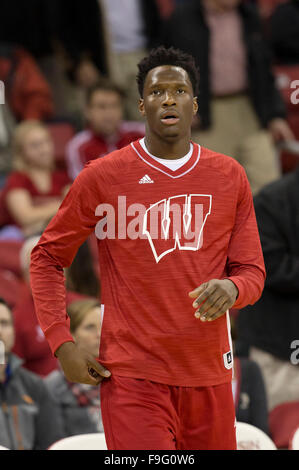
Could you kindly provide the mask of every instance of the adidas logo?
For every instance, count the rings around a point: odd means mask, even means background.
[[[147,174],[139,180],[139,184],[151,183],[155,183],[154,182]]]

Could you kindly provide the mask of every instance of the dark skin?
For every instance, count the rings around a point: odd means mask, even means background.
[[[187,72],[179,67],[166,65],[152,69],[147,75],[144,86],[143,98],[139,102],[140,113],[146,118],[146,145],[150,153],[160,158],[175,159],[181,158],[188,153],[190,146],[192,120],[198,109],[197,99],[194,95],[192,85]],[[221,280],[213,279],[196,288],[188,295],[195,300],[192,307],[196,308],[195,317],[205,321],[213,321],[225,314],[227,310],[233,306],[238,295],[238,290],[234,283],[228,279]],[[163,117],[168,114],[177,118],[173,120],[169,119],[164,121]]]
[[[192,85],[187,72],[183,68],[174,66],[165,65],[152,69],[147,75],[144,86],[143,97],[140,101],[139,108],[141,113],[146,119],[146,145],[150,153],[160,158],[175,159],[181,158],[188,153],[190,146],[192,120],[198,109],[197,99],[194,95]],[[227,310],[233,306],[238,295],[238,290],[234,283],[228,279],[221,280],[217,279],[212,279],[195,288],[189,295],[194,301],[193,306],[196,310],[194,316],[204,321],[213,321],[223,315]],[[99,364],[94,357],[71,342],[65,342],[55,352],[59,360],[65,375],[69,381],[96,385],[111,375],[109,371]]]

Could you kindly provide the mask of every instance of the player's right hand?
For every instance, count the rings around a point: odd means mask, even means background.
[[[97,361],[90,353],[83,349],[78,347],[75,343],[67,342],[61,345],[55,352],[55,354],[59,360],[64,373],[66,377],[70,382],[97,385],[105,378],[110,377],[111,373],[100,364]]]

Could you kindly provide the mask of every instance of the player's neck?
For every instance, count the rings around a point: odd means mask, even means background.
[[[155,156],[159,158],[172,159],[178,159],[183,157],[189,152],[190,148],[190,137],[185,137],[173,142],[160,139],[160,138],[152,134],[146,134],[145,139],[145,144],[148,152]]]

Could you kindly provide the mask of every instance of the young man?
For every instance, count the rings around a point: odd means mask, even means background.
[[[74,382],[98,383],[104,378],[101,387],[101,403],[104,428],[108,449],[236,449],[234,409],[231,384],[232,354],[227,310],[231,307],[240,308],[257,300],[263,289],[265,273],[249,184],[241,166],[231,158],[209,151],[190,141],[191,121],[197,110],[197,72],[192,57],[176,50],[161,47],[154,50],[139,65],[138,83],[141,96],[140,110],[146,119],[146,137],[119,151],[90,163],[78,176],[55,218],[49,225],[32,254],[31,275],[33,291],[39,320],[52,349],[59,359],[67,378]],[[74,344],[65,310],[63,268],[70,264],[80,244],[95,228],[98,239],[101,273],[103,323],[98,361]]]
[[[123,121],[123,95],[118,87],[106,79],[103,79],[88,90],[86,104],[86,116],[88,128],[75,135],[70,141],[66,150],[66,158],[69,177],[74,180],[87,162],[96,158],[101,157],[115,150],[119,149],[144,136],[144,124],[140,123]]]
[[[51,397],[50,393],[42,379],[22,367],[22,360],[11,352],[15,339],[15,331],[12,313],[4,300],[0,297],[0,424],[0,445],[13,450],[45,450],[54,442],[64,437],[62,423],[60,417],[59,410]],[[2,356],[4,350],[4,358]]]

